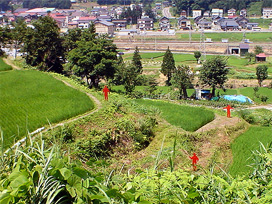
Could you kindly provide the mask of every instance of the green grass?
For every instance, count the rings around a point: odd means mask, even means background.
[[[221,42],[223,38],[224,39],[228,39],[230,43],[231,42],[241,42],[243,38],[243,32],[217,32],[219,33],[213,32],[215,33],[206,33],[204,34],[204,38],[211,38],[213,42]],[[246,32],[246,38],[253,42],[271,42],[272,34],[269,32]],[[176,34],[177,38],[182,41],[189,41],[189,33],[184,33],[180,34]],[[191,36],[191,40],[194,41],[200,41],[200,33],[192,33]]]
[[[260,144],[259,142],[263,143],[265,146],[269,143],[272,142],[271,131],[271,127],[260,127],[254,126],[249,128],[249,130],[241,135],[236,139],[235,140],[231,146],[232,151],[233,155],[233,163],[229,170],[231,175],[235,176],[236,175],[244,175],[250,172],[251,171],[251,167],[247,166],[252,163],[251,157],[252,155],[252,151],[257,150],[259,150]]]
[[[3,131],[5,140],[5,146],[8,146],[20,137],[26,134],[26,131],[32,132],[32,131],[49,123],[55,123],[83,113],[94,108],[94,105],[87,95],[68,86],[48,74],[36,71],[30,70],[28,71],[18,71],[0,72],[0,79],[1,83],[0,90],[1,93],[0,98],[0,126]]]
[[[214,119],[214,113],[204,108],[185,106],[162,101],[147,100],[141,99],[137,99],[136,102],[142,105],[147,106],[152,106],[158,108],[161,112],[161,116],[167,121],[171,124],[181,128],[187,131],[195,131],[201,127]]]
[[[0,71],[3,71],[12,70],[12,67],[11,66],[6,64],[3,60],[3,58],[0,58]]]
[[[260,98],[258,98],[254,96],[254,92],[253,87],[248,87],[244,88],[238,89],[238,94],[241,94],[247,96],[253,100],[258,103],[261,102]],[[258,94],[261,96],[262,95],[267,96],[268,98],[267,103],[271,103],[272,101],[272,89],[267,88],[263,87],[259,87],[259,89],[257,93]]]

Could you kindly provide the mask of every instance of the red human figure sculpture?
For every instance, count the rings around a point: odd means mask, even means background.
[[[196,153],[193,153],[193,156],[188,158],[192,159],[193,170],[196,171],[197,168],[196,165],[199,160],[199,159],[196,155]]]
[[[229,105],[223,108],[224,109],[228,110],[227,111],[227,117],[230,118],[231,116],[231,111],[229,110],[234,109]]]
[[[103,89],[104,96],[105,100],[108,100],[108,93],[110,92],[106,85],[105,85]]]

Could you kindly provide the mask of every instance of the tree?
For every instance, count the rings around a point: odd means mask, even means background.
[[[191,85],[192,87],[192,82],[194,78],[194,75],[192,71],[189,67],[190,66],[182,65],[180,67],[179,65],[173,74],[173,78],[172,76],[171,82],[172,86],[178,88],[179,90],[180,96],[179,94],[179,99],[184,98],[188,98],[187,90],[185,89],[190,88]]]
[[[91,41],[88,41],[84,38],[77,42],[77,47],[72,50],[68,53],[68,62],[69,60],[68,66],[74,73],[74,74],[83,78],[85,77],[89,86],[90,87],[94,87],[93,86],[97,88],[100,80],[103,79],[107,80],[114,77],[116,66],[117,54],[116,47],[111,40],[105,36],[101,36],[92,39]]]
[[[55,20],[48,16],[44,16],[33,22],[34,28],[28,28],[26,34],[24,41],[24,45],[23,49],[27,54],[26,58],[26,63],[32,66],[37,66],[40,70],[45,71],[53,71],[58,73],[62,72],[62,66],[64,59],[64,50],[62,44],[62,40],[60,36],[60,32]]]
[[[195,59],[196,57],[197,63],[198,63],[201,56],[201,52],[199,51],[195,51],[194,54]]]
[[[135,67],[136,71],[136,73],[141,74],[142,72],[142,67],[143,69],[141,61],[141,56],[140,56],[138,47],[136,46],[133,57],[132,62],[132,63]]]
[[[267,79],[268,75],[268,67],[265,65],[260,65],[256,67],[256,74],[259,86],[261,87],[262,82],[266,79]]]
[[[217,87],[222,88],[223,88],[224,83],[228,80],[227,75],[229,71],[227,67],[226,69],[227,63],[227,59],[221,56],[217,56],[207,60],[207,61],[203,63],[203,66],[200,71],[200,76],[199,78],[203,85],[207,85],[212,87],[212,96],[215,96],[215,91]]]
[[[11,25],[15,28],[13,28],[11,33],[11,37],[15,50],[15,59],[17,55],[17,52],[18,48],[22,45],[26,34],[27,28],[27,26],[24,20],[19,18],[16,22],[12,22],[12,24]]]
[[[264,52],[262,48],[262,47],[257,45],[257,46],[254,47],[254,51],[255,55],[257,55]]]
[[[254,60],[255,58],[255,54],[251,52],[247,52],[245,56],[245,58],[249,60],[250,63],[253,57]]]
[[[132,92],[135,88],[137,82],[138,74],[135,70],[136,70],[136,68],[134,64],[130,64],[122,66],[120,70],[122,73],[121,78],[122,76],[122,83],[124,84],[124,88],[125,88],[127,94]]]
[[[163,61],[161,67],[161,73],[165,75],[166,77],[167,75],[167,78],[166,85],[169,86],[172,84],[170,83],[172,75],[176,68],[175,65],[175,63],[172,52],[170,51],[169,46],[165,53],[163,59]]]

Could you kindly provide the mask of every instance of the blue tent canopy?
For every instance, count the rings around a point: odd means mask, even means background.
[[[245,96],[241,95],[223,95],[222,98],[223,98],[230,101],[237,101],[242,103],[246,103],[246,102],[254,104],[253,103],[253,101],[249,98]]]

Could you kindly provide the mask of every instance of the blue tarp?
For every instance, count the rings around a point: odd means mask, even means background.
[[[223,95],[222,98],[223,98],[230,101],[237,101],[243,103],[247,103],[245,102],[252,103],[254,102],[249,98],[245,96],[241,95]]]

